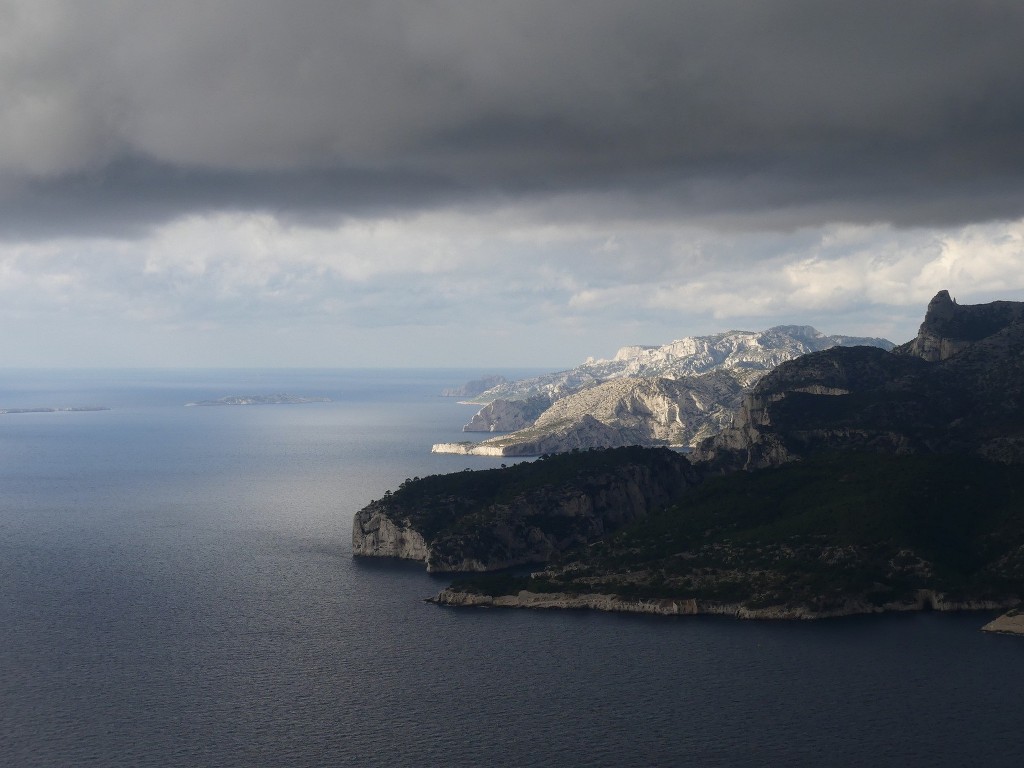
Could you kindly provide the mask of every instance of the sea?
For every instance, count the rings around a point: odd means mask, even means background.
[[[741,621],[723,617],[651,617],[590,612],[444,608],[423,602],[448,582],[413,563],[351,557],[353,513],[407,478],[496,466],[501,459],[430,454],[431,443],[457,440],[474,409],[438,393],[487,371],[459,370],[0,371],[0,408],[105,406],[110,410],[0,414],[0,766],[1024,766],[1024,639],[979,632],[991,614],[908,614],[801,622]],[[331,398],[327,403],[186,408],[185,403],[234,395],[277,393]]]

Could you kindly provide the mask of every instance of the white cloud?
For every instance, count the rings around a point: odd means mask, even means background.
[[[516,364],[545,363],[530,357],[541,349],[569,363],[590,354],[608,355],[620,344],[664,342],[684,334],[785,323],[810,323],[832,332],[869,333],[901,340],[911,335],[929,298],[944,287],[965,302],[1024,297],[1024,221],[940,230],[893,230],[887,227],[839,226],[785,233],[724,233],[679,226],[608,221],[556,223],[525,207],[475,212],[436,211],[409,217],[343,221],[331,227],[299,226],[266,213],[191,216],[164,225],[139,240],[66,240],[0,244],[0,318],[25,330],[33,324],[93,326],[114,339],[130,324],[134,338],[184,339],[201,333],[211,350],[223,338],[224,360],[241,365],[251,362],[238,338],[260,339],[267,356],[308,329],[350,339],[369,364],[380,364],[382,351],[370,349],[368,340],[414,335],[423,340],[415,351],[436,364],[472,364],[480,353]],[[339,364],[328,352],[307,364]],[[456,340],[489,345],[485,353]],[[55,364],[66,353],[54,348]]]

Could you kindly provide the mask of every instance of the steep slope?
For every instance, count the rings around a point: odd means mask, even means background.
[[[396,557],[423,561],[431,572],[496,570],[522,564],[547,562],[554,554],[596,539],[677,499],[699,480],[686,458],[666,449],[621,448],[615,450],[568,454],[506,468],[411,479],[356,514],[353,523],[353,552],[354,556]]]
[[[690,445],[696,440],[717,432],[730,423],[747,383],[760,373],[751,371],[716,371],[700,376],[689,376],[676,379],[654,378],[617,378],[558,399],[529,426],[507,435],[491,438],[480,443],[460,443],[435,446],[435,451],[489,455],[522,456],[558,453],[577,448],[605,448],[629,445]]]
[[[1024,463],[1024,303],[1004,302],[973,306],[957,306],[944,290],[932,300],[917,338],[890,353],[864,348],[836,348],[790,361],[764,377],[745,398],[733,426],[699,445],[693,457],[723,470],[749,469],[780,464],[826,450],[860,449],[887,453],[966,453],[1009,463]]]
[[[460,605],[493,605],[515,607],[582,607],[662,613],[723,613],[746,618],[811,618],[883,611],[989,609],[1018,605],[1024,589],[1024,475],[1014,467],[936,454],[897,457],[857,453],[817,457],[780,468],[710,479],[670,507],[561,558],[533,576],[470,579],[443,592],[438,602]]]
[[[805,354],[839,345],[845,346],[866,345],[890,350],[894,344],[884,339],[822,334],[811,326],[776,326],[760,332],[735,330],[706,336],[691,336],[682,338],[661,346],[630,346],[621,348],[611,360],[590,360],[572,369],[507,383],[491,388],[474,400],[487,404],[495,399],[519,400],[538,395],[547,395],[554,400],[581,389],[620,377],[669,378],[673,379],[702,374],[715,370],[770,370],[782,362]]]
[[[463,429],[464,432],[510,432],[525,428],[533,424],[551,405],[553,401],[551,395],[537,395],[519,400],[496,399],[481,409]]]
[[[973,344],[991,336],[1024,318],[1024,302],[997,301],[979,305],[958,305],[946,290],[942,290],[929,302],[924,320],[915,339],[894,349],[895,353],[910,355],[933,362],[949,359]]]
[[[498,398],[482,408],[463,431],[513,432],[480,442],[441,443],[433,446],[433,452],[496,456],[525,456],[568,451],[577,448],[601,448],[628,445],[689,445],[724,428],[740,404],[741,391],[781,362],[838,344],[868,344],[890,350],[892,344],[884,340],[839,336],[827,336],[808,326],[779,326],[759,333],[735,331],[704,337],[688,337],[660,347],[625,347],[610,361],[592,361],[571,370],[502,385],[482,394]]]

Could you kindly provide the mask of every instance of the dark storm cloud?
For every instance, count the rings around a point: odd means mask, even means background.
[[[339,216],[377,215],[436,205],[464,198],[466,192],[444,177],[398,171],[333,168],[272,171],[252,171],[178,166],[137,158],[120,158],[102,167],[51,178],[23,180],[14,193],[0,193],[0,232],[9,237],[32,240],[59,234],[139,236],[152,225],[179,214],[210,211],[263,210],[305,224],[334,224]]]
[[[0,64],[0,224],[5,230],[86,229],[154,222],[191,210],[258,208],[309,216],[424,207],[495,195],[580,194],[650,215],[698,218],[739,217],[760,226],[871,220],[931,224],[1019,216],[1024,210],[1024,9],[1020,2],[797,2],[708,2],[613,0],[546,1],[270,2],[89,3],[25,0],[0,11],[0,39],[7,54]]]

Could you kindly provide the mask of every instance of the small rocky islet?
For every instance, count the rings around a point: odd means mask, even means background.
[[[185,403],[186,407],[248,406],[255,405],[295,405],[317,403],[327,403],[331,402],[330,398],[294,395],[283,393],[266,395],[234,395],[222,397],[217,399],[196,401]]]
[[[916,339],[893,349],[837,346],[784,361],[743,392],[731,425],[699,441],[690,457],[664,448],[581,449],[502,469],[414,479],[360,511],[354,519],[353,550],[357,556],[399,556],[423,561],[431,571],[469,572],[432,600],[441,604],[536,608],[577,608],[671,614],[719,613],[745,618],[810,618],[902,610],[1015,609],[1024,589],[1024,302],[959,305],[943,290],[931,302]],[[992,631],[1021,632],[1024,622],[1012,611],[984,628]],[[529,575],[513,575],[501,569],[529,564],[540,569]]]

